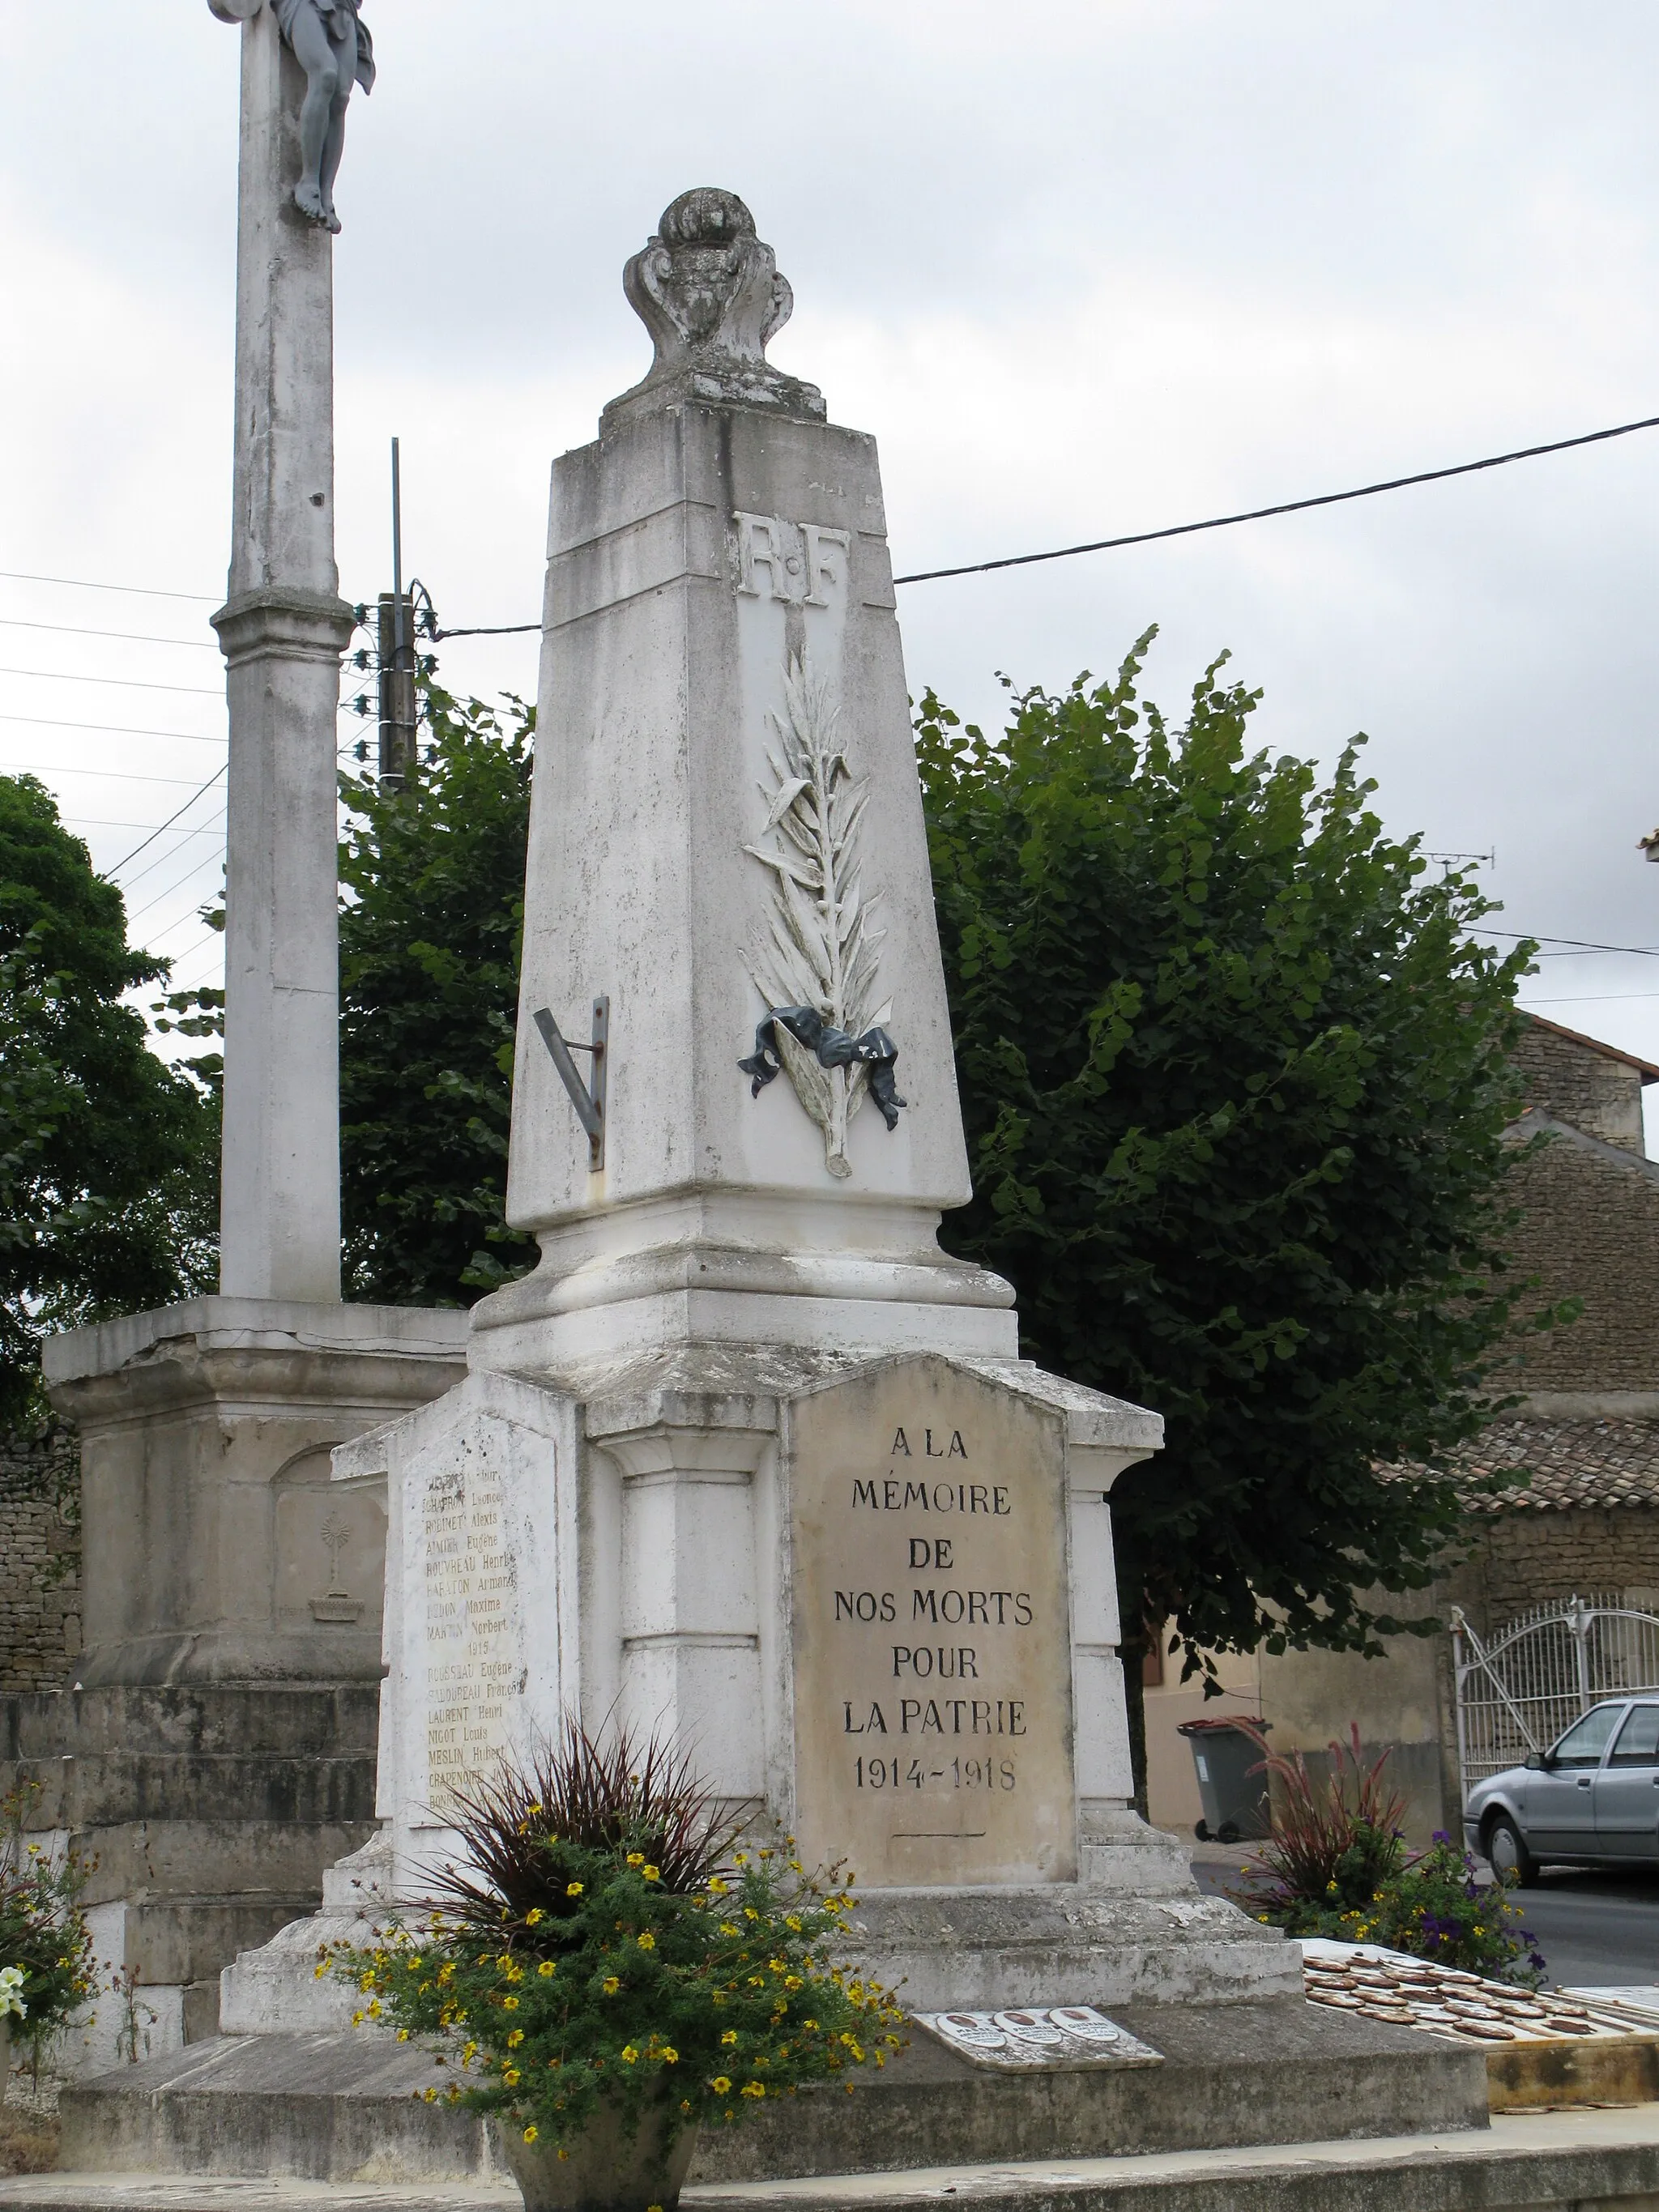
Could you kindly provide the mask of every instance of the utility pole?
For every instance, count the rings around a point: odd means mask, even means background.
[[[380,594],[378,602],[379,729],[378,780],[382,789],[400,790],[413,785],[419,771],[416,738],[416,660],[412,594],[404,592],[402,574],[400,463],[399,440],[392,439],[393,592]]]

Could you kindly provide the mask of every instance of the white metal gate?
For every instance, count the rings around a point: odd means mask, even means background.
[[[1592,1705],[1607,1697],[1659,1692],[1659,1616],[1627,1608],[1616,1594],[1540,1604],[1509,1624],[1486,1644],[1456,1607],[1449,1616],[1454,1647],[1458,1751],[1464,1801],[1474,1784],[1543,1750]]]

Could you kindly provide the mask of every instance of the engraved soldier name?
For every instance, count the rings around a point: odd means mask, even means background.
[[[865,1878],[904,1881],[1037,1878],[1075,1853],[1069,1750],[1069,1624],[1065,1586],[1060,1472],[1039,1418],[1005,1395],[959,1376],[951,1394],[969,1402],[951,1409],[898,1404],[886,1426],[831,1443],[841,1465],[814,1480],[804,1461],[797,1474],[797,1728],[813,1758],[801,1760],[802,1828],[830,1855],[851,1850]],[[902,1370],[888,1371],[887,1393],[895,1394]]]

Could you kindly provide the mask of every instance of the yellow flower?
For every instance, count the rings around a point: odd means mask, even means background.
[[[555,1962],[545,1960],[538,1964],[538,1972],[539,1977],[544,1978],[552,1977],[556,1971]]]
[[[744,2097],[763,2098],[766,2093],[763,2086],[757,2081],[751,2081],[744,2085],[740,2093]]]
[[[532,1910],[526,1916],[526,1926],[533,1927],[538,1924],[544,1917],[544,1909],[538,1907]]]
[[[520,2028],[514,2028],[509,2034],[507,2039],[509,2049],[515,2047],[524,2039],[524,2031]]]
[[[648,1882],[655,1882],[660,1879],[659,1869],[653,1865],[646,1864],[642,1870],[642,1878]]]
[[[398,2029],[397,2039],[400,2041],[405,2041],[409,2039],[410,2031],[405,2027]]]
[[[748,1854],[741,1851],[734,1855],[734,1864],[741,1869],[748,1863]]]
[[[624,2062],[631,2065],[637,2062],[639,2055],[637,2048],[631,2044],[623,2047],[620,2055]]]
[[[519,2003],[519,1999],[514,1996],[508,1996],[502,2000],[503,2009],[517,2009]]]
[[[710,2085],[715,2094],[723,2096],[730,2092],[732,2085],[729,2077],[721,2075],[714,2078]]]
[[[572,1881],[567,1885],[566,1894],[570,1897],[575,1897],[580,1895],[583,1892],[585,1885],[579,1881]]]
[[[628,1853],[626,1863],[629,1867],[639,1867],[644,1865],[644,1855],[637,1851]]]
[[[637,1940],[639,1948],[645,1950],[651,1950],[655,1948],[655,1939],[653,1935],[648,1930],[640,1934]]]
[[[724,1894],[728,1891],[730,1885],[718,1875],[711,1877],[708,1887],[711,1893]]]
[[[429,2103],[436,2101],[438,2094],[437,2089],[429,2086],[422,2094],[424,2100]]]
[[[786,1917],[786,1925],[792,1930],[795,1932],[800,1932],[802,1928],[802,1922],[799,1917],[793,1914]]]
[[[319,1979],[325,1978],[328,1971],[328,1962],[323,1961],[314,1970],[314,1978]]]
[[[738,2032],[734,2030],[726,2030],[720,2038],[722,2045],[727,2046],[735,2046],[739,2040]]]
[[[504,2068],[502,2077],[503,2082],[510,2087],[517,2086],[521,2077],[519,2069],[513,2067]]]
[[[526,2143],[533,2143],[538,2137],[538,2130],[535,2124],[532,2124],[524,2130],[522,2138]]]
[[[678,2063],[679,2054],[675,2047],[665,2045],[661,2047],[660,2057],[665,2063],[670,2064]]]
[[[620,1986],[619,1978],[613,1975],[605,1978],[602,1985],[605,1995],[612,1996],[617,1993]]]

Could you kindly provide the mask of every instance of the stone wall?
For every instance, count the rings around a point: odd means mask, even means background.
[[[72,1431],[56,1427],[38,1436],[0,1436],[0,1523],[5,1533],[0,1549],[0,1691],[55,1689],[63,1686],[82,1644],[78,1448]]]
[[[1570,1123],[1589,1134],[1640,1156],[1644,1149],[1641,1099],[1642,1079],[1639,1068],[1534,1017],[1524,1032],[1512,1058],[1525,1079],[1527,1104]]]
[[[1495,1632],[1534,1605],[1570,1596],[1621,1593],[1641,1609],[1659,1612],[1659,1506],[1616,1506],[1604,1510],[1511,1510],[1467,1524],[1472,1540],[1470,1558],[1451,1579],[1445,1601],[1461,1603],[1481,1634]]]
[[[1523,1214],[1512,1238],[1516,1269],[1540,1278],[1544,1304],[1577,1295],[1584,1303],[1581,1319],[1531,1341],[1515,1386],[1528,1391],[1653,1390],[1659,1382],[1659,1316],[1656,1316],[1656,1285],[1659,1285],[1659,1170],[1638,1158],[1626,1161],[1603,1144],[1586,1143],[1565,1130],[1554,1133],[1541,1154],[1516,1169],[1510,1193]]]

